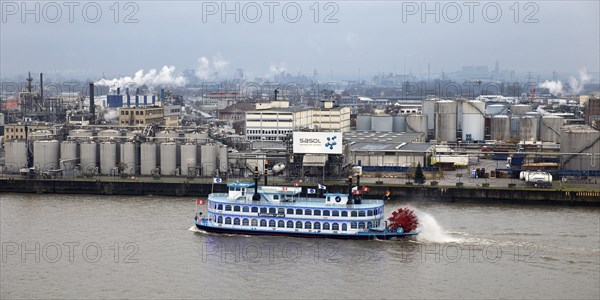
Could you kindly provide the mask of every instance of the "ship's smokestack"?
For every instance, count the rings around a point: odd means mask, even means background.
[[[90,118],[90,124],[95,124],[96,119],[95,114],[95,110],[94,91],[94,83],[90,83],[89,86],[90,107],[89,111],[91,115]]]
[[[353,179],[351,174],[348,178],[348,189],[349,187],[348,196],[348,200],[347,204],[353,204],[353,196],[352,191],[353,185]]]
[[[258,180],[259,174],[258,165],[255,166],[254,177],[254,194],[252,198],[253,201],[258,201],[260,200],[260,196],[258,193]]]
[[[44,98],[44,94],[43,79],[43,73],[40,73],[40,96],[43,103]]]

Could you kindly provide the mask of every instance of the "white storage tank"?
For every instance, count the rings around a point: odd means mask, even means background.
[[[391,116],[387,115],[382,115],[384,116],[372,116],[371,121],[371,130],[377,132],[392,132],[393,130],[393,119]]]
[[[69,178],[73,177],[74,175],[75,168],[79,163],[77,152],[77,143],[74,141],[63,141],[60,145],[60,155],[59,168],[63,169],[63,176]]]
[[[357,117],[356,126],[356,130],[359,131],[370,131],[372,126],[371,121],[372,116],[370,115],[358,115]]]
[[[485,120],[485,103],[481,101],[466,101],[462,103],[462,117],[463,121],[462,140],[465,141],[467,140],[467,135],[470,134],[472,141],[483,141],[485,138],[484,134]]]
[[[435,122],[435,137],[438,142],[456,142],[457,122],[457,102],[449,100],[436,101]]]
[[[503,104],[491,104],[486,106],[486,114],[490,116],[501,115],[508,115],[508,106]]]
[[[153,175],[157,167],[157,143],[146,142],[141,144],[140,155],[140,175]]]
[[[220,145],[219,148],[218,158],[219,162],[219,171],[222,173],[227,173],[229,168],[228,159],[228,149],[226,145]]]
[[[100,174],[105,175],[116,175],[117,161],[117,144],[114,142],[104,142],[100,144]]]
[[[59,151],[59,142],[56,140],[43,140],[41,141],[35,141],[33,144],[33,165],[36,169],[37,172],[46,172],[49,170],[54,170],[58,169]]]
[[[136,144],[133,142],[126,142],[121,144],[120,155],[120,162],[123,168],[122,173],[133,175],[137,174],[136,169],[137,171],[138,161],[137,157]]]
[[[215,171],[217,167],[217,145],[213,144],[206,144],[201,146],[201,156],[202,176],[215,176]]]
[[[83,174],[90,175],[97,173],[97,143],[90,141],[80,143],[80,159],[81,171]]]
[[[191,143],[181,144],[181,157],[180,159],[181,175],[186,176],[193,176],[196,174],[197,162],[197,149],[196,144]]]
[[[559,116],[548,115],[541,118],[540,125],[540,140],[544,142],[560,143],[560,134],[561,128],[564,123],[564,119]]]
[[[177,175],[176,171],[177,167],[177,144],[173,142],[166,142],[160,144],[160,174],[164,176],[173,176]]]
[[[15,174],[19,173],[20,169],[27,167],[27,145],[25,141],[6,141],[5,144],[5,172],[11,174]]]
[[[522,116],[520,122],[520,132],[519,136],[521,141],[538,141],[538,118],[531,116]]]
[[[137,139],[137,138],[142,136],[142,131],[138,130],[133,130],[135,131],[130,131],[125,134],[127,140],[133,140]]]
[[[490,131],[492,140],[500,141],[504,141],[510,139],[511,135],[510,124],[510,118],[506,115],[496,115],[491,117]]]
[[[36,130],[28,134],[28,138],[30,142],[45,140],[54,140],[56,137],[54,133],[52,131],[48,130]]]
[[[413,133],[425,133],[427,136],[428,117],[427,115],[419,114],[411,114],[406,116],[406,132]]]
[[[518,116],[526,114],[527,112],[531,112],[532,110],[532,106],[528,104],[515,104],[510,107],[511,109],[511,114],[514,116]]]
[[[393,117],[393,131],[396,132],[406,132],[406,115],[397,115]]]
[[[422,106],[422,114],[427,116],[427,129],[430,130],[434,130],[435,126],[435,111],[436,101],[434,100],[424,100]],[[427,133],[427,130],[423,132]]]
[[[569,125],[561,127],[561,141],[560,145],[561,161],[565,170],[593,170],[600,171],[600,141],[600,131],[596,130],[590,126],[584,125]],[[580,155],[573,155],[573,153],[580,153]]]
[[[510,132],[511,136],[514,136],[519,137],[520,135],[520,123],[521,119],[520,116],[511,116],[510,119]]]

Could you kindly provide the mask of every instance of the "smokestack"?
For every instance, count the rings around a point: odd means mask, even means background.
[[[260,200],[260,196],[258,193],[258,180],[259,174],[258,165],[255,166],[254,179],[254,194],[252,198],[253,201],[258,201]]]
[[[43,73],[40,73],[40,95],[42,102],[44,99],[43,90],[44,92],[43,85]]]
[[[90,118],[90,124],[95,124],[96,119],[95,116],[95,110],[94,91],[94,83],[90,83],[89,86],[90,107],[90,111],[89,109],[91,115]]]
[[[353,201],[353,196],[352,192],[353,184],[353,178],[351,174],[348,179],[348,200],[347,204],[354,204]]]

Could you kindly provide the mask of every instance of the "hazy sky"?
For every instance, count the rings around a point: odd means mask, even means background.
[[[138,70],[160,69],[164,66],[174,66],[174,75],[186,69],[198,69],[198,77],[210,79],[216,71],[223,77],[231,76],[236,68],[242,68],[248,76],[267,76],[282,69],[293,74],[300,72],[310,75],[318,68],[321,77],[328,79],[332,71],[334,78],[357,79],[360,70],[362,78],[368,78],[378,72],[426,74],[429,62],[432,74],[455,71],[464,65],[486,65],[493,69],[495,61],[499,60],[501,69],[548,74],[556,70],[560,76],[570,76],[585,67],[592,74],[598,74],[600,67],[600,1],[536,1],[528,2],[504,1],[474,1],[468,2],[424,1],[268,1],[264,2],[222,1],[134,1],[114,6],[115,1],[77,2],[27,2],[24,8],[21,1],[14,2],[2,0],[0,38],[0,77],[22,74],[29,70],[50,74],[59,73],[65,77],[90,78],[132,76]],[[430,14],[422,15],[423,9],[432,10]],[[29,8],[35,12],[24,13]],[[224,9],[232,10],[228,15]]]

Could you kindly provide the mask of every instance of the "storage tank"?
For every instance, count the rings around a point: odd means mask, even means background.
[[[213,144],[206,144],[201,146],[201,156],[202,176],[215,176],[215,170],[217,167],[217,145]]]
[[[510,119],[507,115],[496,115],[491,117],[490,132],[491,139],[498,141],[502,141],[510,139],[511,135],[510,124],[511,126]]]
[[[90,141],[80,143],[80,159],[81,171],[83,174],[90,175],[97,173],[97,143]]]
[[[63,177],[70,178],[74,176],[75,167],[79,164],[79,161],[77,153],[77,143],[74,141],[63,141],[60,145],[60,153],[59,168],[63,169]]]
[[[14,174],[19,173],[20,169],[27,167],[27,145],[25,141],[6,141],[5,144],[5,172],[10,174]]]
[[[519,136],[521,141],[538,141],[538,128],[539,130],[538,118],[531,116],[522,116],[520,122],[520,128],[519,132],[520,132]]]
[[[199,132],[196,131],[192,132],[188,132],[184,134],[185,139],[187,143],[203,144],[207,143],[209,136],[207,132]]]
[[[372,126],[372,116],[370,115],[358,115],[357,117],[356,126],[356,130],[359,131],[370,131]]]
[[[520,135],[520,124],[521,118],[518,116],[511,116],[510,119],[510,132],[511,136],[514,136],[519,137]]]
[[[427,115],[419,114],[411,114],[406,116],[406,126],[407,132],[412,133],[425,133],[426,136],[427,134],[428,117]]]
[[[100,174],[105,175],[116,175],[114,170],[116,169],[117,165],[117,144],[114,142],[102,142],[100,145]]]
[[[406,115],[398,115],[393,117],[393,131],[396,132],[406,132]]]
[[[56,140],[42,140],[40,141],[35,141],[33,144],[33,165],[36,169],[37,172],[45,172],[49,170],[54,170],[58,169],[59,151],[59,142]]]
[[[434,100],[424,100],[422,104],[422,114],[427,116],[427,129],[429,130],[434,130],[435,124],[435,109],[436,101]],[[423,131],[427,134],[427,130]]]
[[[462,103],[462,124],[463,122],[462,139],[463,141],[467,141],[467,135],[470,134],[471,136],[471,141],[483,141],[485,138],[485,103],[481,101],[466,101]]]
[[[54,133],[52,131],[48,130],[35,130],[28,134],[28,138],[30,142],[45,140],[54,140],[56,137]]]
[[[457,102],[449,100],[436,101],[435,122],[435,137],[438,142],[456,142],[457,122]]]
[[[540,126],[540,140],[544,142],[560,143],[560,132],[562,125],[563,127],[564,122],[563,118],[558,116],[549,115],[541,117]]]
[[[219,164],[219,171],[222,173],[227,173],[229,168],[228,157],[228,149],[226,145],[220,145],[218,150],[219,150],[218,156]]]
[[[75,129],[69,131],[69,138],[74,139],[85,138],[89,138],[93,136],[93,135],[92,131],[83,129]]]
[[[120,153],[120,163],[123,169],[121,172],[126,174],[133,175],[137,174],[136,170],[139,164],[137,157],[136,144],[133,142],[126,142],[121,144]]]
[[[503,104],[491,104],[486,106],[486,114],[490,116],[501,115],[508,115],[508,106]]]
[[[561,161],[565,170],[593,170],[600,171],[600,141],[600,131],[596,130],[589,126],[585,125],[567,125],[562,127],[561,128],[561,141],[560,145]],[[572,153],[582,153],[579,155],[572,155]]]
[[[114,140],[120,137],[121,136],[121,132],[119,130],[111,129],[106,129],[108,130],[103,130],[99,132],[98,133],[98,139],[101,141],[105,141]]]
[[[164,176],[173,176],[177,175],[176,171],[177,165],[177,144],[173,142],[166,142],[160,144],[160,174]]]
[[[393,120],[392,116],[386,115],[382,115],[384,116],[372,116],[371,121],[371,130],[377,132],[392,132],[393,130]]]
[[[140,175],[153,175],[153,171],[157,169],[157,144],[150,142],[146,142],[141,144],[140,155]]]
[[[130,131],[125,134],[127,140],[135,140],[137,138],[142,136],[142,131],[138,130],[133,130],[135,131]]]
[[[531,112],[532,110],[532,106],[528,104],[515,104],[510,106],[511,110],[511,114],[514,116],[518,116],[526,114],[527,112]]]
[[[186,176],[193,176],[196,174],[197,160],[196,156],[197,154],[197,148],[196,144],[191,143],[181,144],[181,157],[180,159],[181,175]]]
[[[172,142],[177,141],[178,137],[179,137],[179,133],[175,131],[170,131],[164,130],[166,131],[161,131],[157,133],[156,133],[155,137],[158,142]]]

